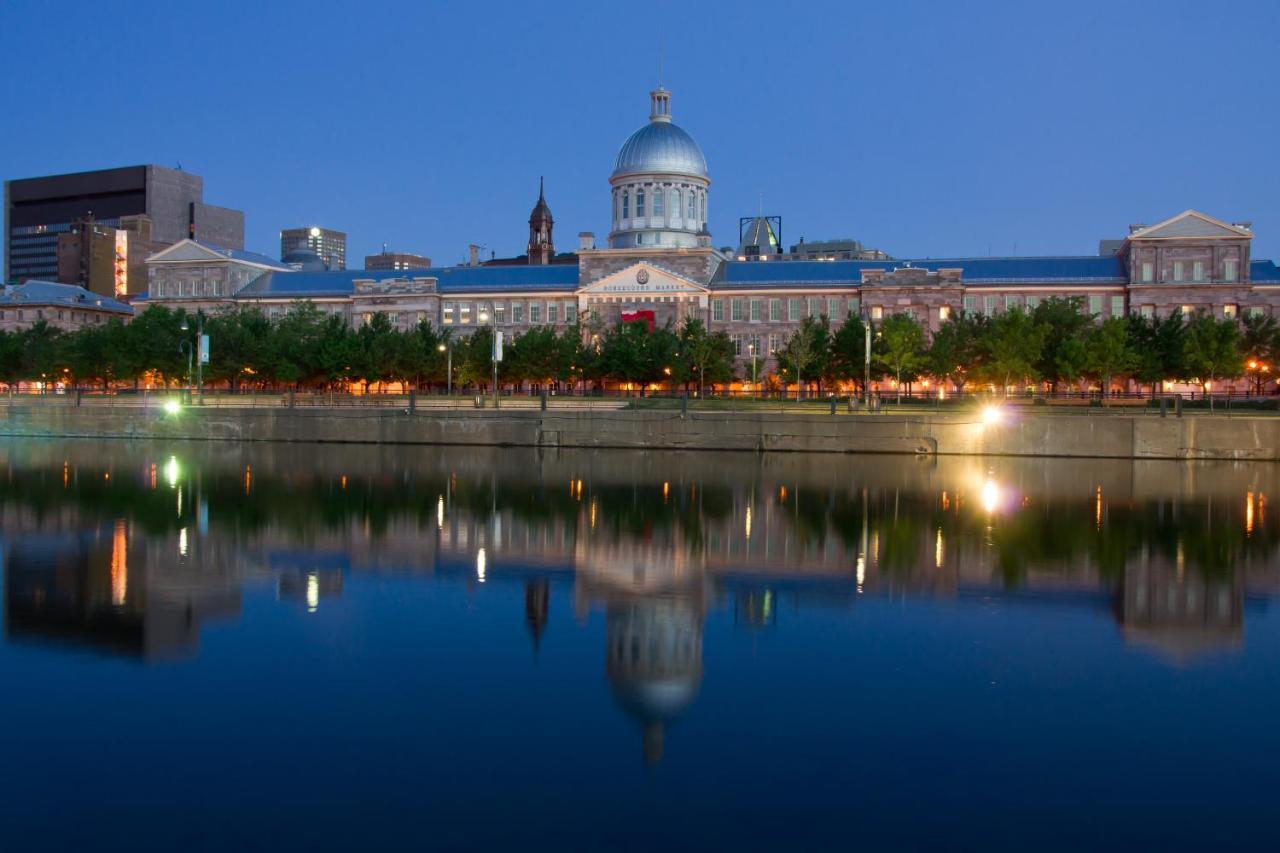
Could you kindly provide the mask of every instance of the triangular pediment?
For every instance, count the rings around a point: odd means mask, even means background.
[[[582,288],[580,292],[589,295],[625,295],[630,296],[638,294],[664,296],[687,294],[707,294],[708,288],[691,279],[664,267],[648,262],[639,262],[612,273]]]
[[[1229,224],[1194,210],[1188,210],[1154,225],[1142,228],[1130,234],[1130,239],[1200,239],[1252,237],[1252,232],[1241,226]]]
[[[180,241],[148,257],[147,262],[203,261],[212,260],[227,260],[226,255],[188,238]]]

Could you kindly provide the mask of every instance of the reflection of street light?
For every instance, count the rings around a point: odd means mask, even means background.
[[[447,396],[451,396],[452,364],[452,340],[450,337],[446,343],[439,344],[437,348],[440,352],[447,352]]]

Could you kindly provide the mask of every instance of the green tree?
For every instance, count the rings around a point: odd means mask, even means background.
[[[1060,383],[1077,381],[1084,372],[1084,342],[1094,319],[1083,311],[1083,297],[1050,297],[1040,302],[1031,313],[1032,319],[1041,330],[1043,341],[1039,355],[1034,362],[1035,373],[1050,385],[1051,391],[1056,392]]]
[[[45,383],[42,387],[47,391],[47,383],[54,382],[61,378],[63,368],[61,338],[63,333],[42,319],[21,332],[22,360],[22,372],[27,378]]]
[[[962,392],[967,380],[981,370],[984,353],[981,343],[987,323],[987,317],[960,311],[948,317],[934,334],[926,354],[925,369],[938,380],[950,380],[958,392]]]
[[[796,382],[798,400],[803,398],[804,380],[805,375],[812,376],[818,357],[817,347],[820,340],[821,327],[818,321],[811,317],[805,317],[800,326],[789,338],[776,355],[779,371],[786,383]]]
[[[1221,378],[1233,378],[1242,374],[1244,369],[1244,359],[1240,348],[1241,338],[1239,326],[1235,321],[1227,319],[1219,320],[1201,311],[1187,325],[1185,344],[1185,368],[1202,383],[1208,393],[1211,412],[1213,407],[1212,383]]]
[[[1174,312],[1163,318],[1157,316],[1145,317],[1130,314],[1127,324],[1129,347],[1134,356],[1134,362],[1131,374],[1136,382],[1150,385],[1152,397],[1156,396],[1161,381],[1185,376],[1185,341],[1186,327],[1179,313]]]
[[[903,381],[913,381],[926,363],[925,331],[910,313],[896,313],[885,319],[881,325],[880,337],[884,344],[884,351],[880,357],[886,370],[896,378],[897,402],[901,403]]]
[[[726,384],[733,380],[734,347],[731,340],[725,332],[709,333],[701,319],[688,317],[682,325],[678,334],[678,349],[672,367],[672,380],[685,385],[696,380],[699,396],[704,396],[708,380],[713,384]]]
[[[1031,316],[1020,308],[1013,308],[994,317],[986,328],[981,342],[984,355],[983,373],[990,381],[1000,383],[1003,393],[1007,395],[1009,386],[1018,381],[1038,378],[1036,366],[1042,352],[1044,333],[1043,327],[1035,323]]]
[[[828,348],[827,362],[830,375],[836,380],[852,382],[860,393],[865,393],[867,327],[856,313],[849,312],[842,324],[831,336]],[[883,345],[873,338],[871,373],[872,378],[879,378],[883,373],[880,359],[873,357],[883,352]]]
[[[205,322],[205,331],[210,337],[210,362],[205,374],[208,380],[227,383],[229,390],[236,392],[245,380],[262,373],[269,359],[272,330],[270,322],[257,307],[241,307],[214,315]]]
[[[1109,399],[1111,381],[1115,375],[1127,373],[1132,370],[1135,363],[1134,355],[1129,345],[1126,320],[1118,317],[1111,317],[1089,331],[1085,339],[1086,364],[1088,371],[1097,376],[1101,384],[1103,399]]]
[[[1271,314],[1246,314],[1241,320],[1241,339],[1240,346],[1249,371],[1255,394],[1261,395],[1265,383],[1276,367],[1277,355],[1280,350],[1280,325]]]

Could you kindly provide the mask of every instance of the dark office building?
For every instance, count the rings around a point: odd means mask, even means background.
[[[147,215],[152,221],[152,239],[159,249],[189,236],[227,249],[244,249],[244,217],[241,211],[204,204],[202,177],[154,165],[148,165],[62,175],[6,181],[4,199],[5,281],[21,281],[31,278],[55,280],[58,274],[58,235],[71,232],[77,221],[90,219],[103,226],[119,228],[123,216]]]

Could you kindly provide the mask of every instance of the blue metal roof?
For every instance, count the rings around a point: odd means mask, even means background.
[[[1252,283],[1280,283],[1280,269],[1274,261],[1268,260],[1255,260],[1250,262],[1250,278]]]
[[[30,280],[20,285],[6,286],[0,294],[0,305],[19,307],[28,306],[49,306],[75,308],[87,308],[128,315],[135,313],[132,307],[115,299],[91,292],[80,286],[36,280]]]
[[[437,289],[441,294],[474,292],[479,293],[501,290],[522,291],[573,292],[579,284],[579,270],[576,264],[553,265],[454,267],[387,271],[353,270],[317,272],[285,272],[263,273],[237,292],[236,297],[281,298],[332,298],[350,296],[354,293],[354,281],[361,280],[411,279],[431,277],[437,279]]]
[[[922,259],[882,261],[818,261],[726,262],[712,284],[712,288],[728,288],[736,286],[760,286],[795,287],[819,285],[844,285],[861,283],[863,270],[892,270],[908,266],[933,271],[944,269],[962,269],[962,282],[966,284],[994,283],[1027,284],[1062,282],[1101,283],[1126,283],[1127,275],[1123,262],[1117,257],[1080,256],[1076,257],[1033,257]]]

